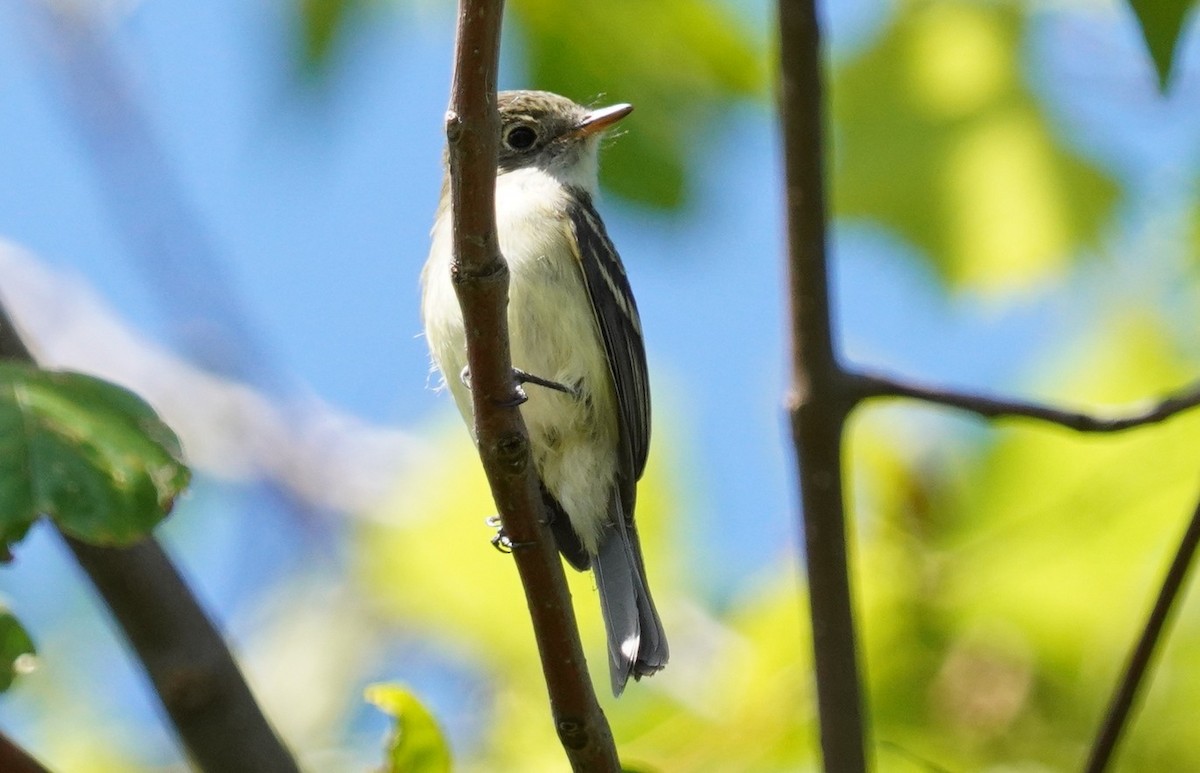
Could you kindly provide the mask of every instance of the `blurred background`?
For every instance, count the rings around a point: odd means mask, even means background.
[[[460,770],[562,770],[516,572],[489,544],[491,502],[465,429],[431,374],[418,316],[418,278],[439,189],[454,21],[452,4],[424,1],[18,0],[0,4],[0,296],[45,364],[96,373],[140,392],[180,434],[197,478],[161,532],[203,601],[221,623],[268,714],[308,770],[366,770],[379,763],[387,718],[362,700],[363,686],[383,679],[407,683],[444,724]],[[1197,172],[1200,168],[1200,40],[1184,34],[1171,90],[1161,94],[1132,15],[1122,3],[843,0],[826,3],[837,330],[847,360],[924,381],[1093,409],[1179,389],[1200,374]],[[604,215],[639,296],[652,371],[655,437],[638,507],[653,587],[672,641],[672,666],[612,701],[605,687],[603,636],[590,576],[571,577],[586,649],[624,759],[661,771],[813,770],[816,758],[807,625],[783,400],[785,352],[779,147],[771,105],[772,6],[711,0],[578,4],[510,0],[500,85],[554,89],[586,103],[633,102],[637,110],[603,152]],[[1115,437],[1083,437],[1026,422],[986,424],[941,410],[888,402],[857,413],[848,445],[854,566],[879,770],[1057,770],[1077,767],[1200,487],[1200,420],[1192,416]],[[186,769],[146,685],[87,583],[49,528],[37,527],[0,574],[0,593],[39,643],[38,667],[0,699],[0,727],[57,771],[153,771]],[[1200,608],[1185,598],[1117,770],[1200,770]]]

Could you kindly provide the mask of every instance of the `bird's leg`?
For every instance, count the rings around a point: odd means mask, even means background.
[[[513,372],[514,378],[519,384],[528,383],[539,385],[548,388],[573,396],[579,396],[576,389],[567,385],[531,374],[514,367]]]
[[[515,548],[532,546],[534,543],[530,542],[514,543],[508,536],[503,526],[499,515],[491,515],[485,521],[486,525],[496,530],[495,534],[490,541],[497,551],[508,554]]]
[[[516,407],[527,402],[528,396],[522,386],[526,383],[530,383],[559,391],[572,396],[578,396],[577,390],[569,386],[531,374],[517,368],[513,368],[512,373],[514,381],[514,398],[500,403],[502,407]],[[460,379],[464,386],[471,390],[471,379],[469,366],[465,366],[460,373]]]

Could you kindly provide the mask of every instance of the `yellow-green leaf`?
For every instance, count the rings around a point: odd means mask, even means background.
[[[451,770],[449,746],[435,719],[419,700],[407,689],[401,685],[386,683],[368,686],[364,693],[366,700],[394,719],[394,727],[387,741],[386,761],[382,770],[388,773],[447,773]]]
[[[1064,147],[1055,136],[1040,105],[1024,84],[1019,63],[1023,16],[1014,3],[905,3],[890,28],[873,48],[836,72],[832,96],[835,117],[833,195],[836,214],[879,221],[922,249],[945,280],[954,285],[984,292],[1018,289],[1062,273],[1083,245],[1096,243],[1116,201],[1116,183]]]

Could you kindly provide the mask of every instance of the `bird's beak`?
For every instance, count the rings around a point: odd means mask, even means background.
[[[568,135],[573,138],[582,138],[601,133],[631,113],[634,107],[629,104],[622,103],[594,110],[588,113]]]

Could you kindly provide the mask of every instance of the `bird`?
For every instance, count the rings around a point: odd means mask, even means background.
[[[599,144],[608,130],[632,111],[632,104],[619,104],[593,109],[546,90],[499,91],[496,101],[500,127],[495,198],[498,243],[510,273],[508,319],[514,375],[550,528],[561,556],[578,571],[593,570],[605,625],[612,692],[619,698],[631,676],[636,680],[660,671],[670,658],[667,638],[648,586],[644,561],[634,517],[637,484],[646,466],[650,436],[650,394],[641,321],[624,267],[597,210]],[[469,428],[473,422],[463,320],[451,277],[453,226],[447,171],[432,233],[430,254],[422,272],[422,318],[433,362]]]

